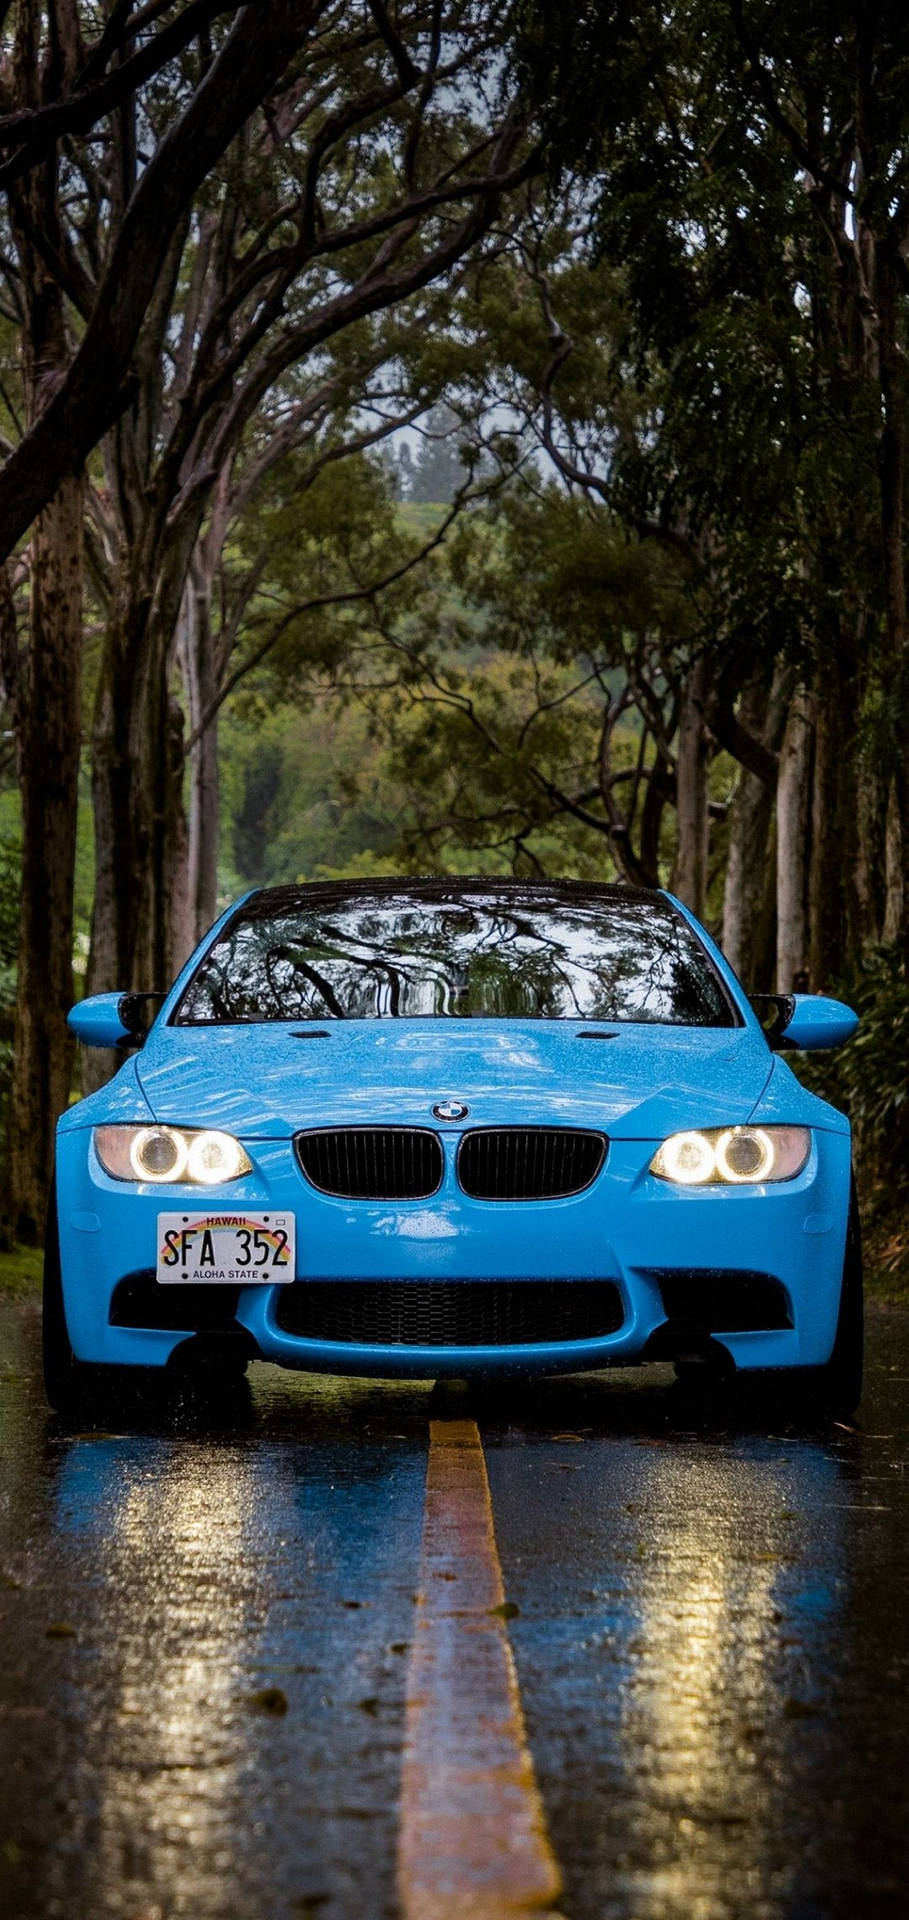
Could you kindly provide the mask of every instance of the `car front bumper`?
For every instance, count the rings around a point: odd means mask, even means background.
[[[621,1326],[599,1338],[534,1338],[532,1343],[442,1346],[302,1337],[279,1325],[279,1286],[258,1284],[235,1290],[225,1302],[224,1330],[242,1330],[247,1350],[281,1365],[311,1371],[419,1378],[497,1373],[548,1373],[620,1366],[682,1351],[707,1337],[719,1342],[740,1369],[822,1365],[831,1354],[839,1305],[850,1187],[849,1134],[817,1130],[806,1167],[794,1181],[758,1187],[676,1189],[647,1171],[659,1141],[612,1140],[605,1167],[591,1187],[572,1198],[526,1202],[478,1201],[464,1195],[453,1171],[457,1135],[445,1136],[446,1172],[442,1188],[431,1199],[402,1202],[355,1201],[320,1194],[301,1175],[289,1140],[245,1141],[254,1172],[222,1189],[135,1186],[112,1180],[99,1165],[87,1129],[70,1129],[58,1139],[57,1196],[65,1308],[73,1350],[80,1361],[162,1367],[198,1330],[170,1300],[180,1289],[153,1283],[158,1214],[184,1206],[293,1211],[297,1222],[297,1286],[314,1282],[417,1283],[500,1282],[613,1283],[621,1300]],[[129,1275],[160,1305],[159,1325],[112,1324]],[[761,1326],[762,1310],[740,1310],[749,1282],[766,1281],[779,1309]],[[217,1303],[210,1302],[204,1320],[218,1324]]]

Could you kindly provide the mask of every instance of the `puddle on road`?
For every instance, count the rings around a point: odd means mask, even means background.
[[[7,1650],[0,1682],[0,1802],[5,1808],[0,1897],[4,1920],[270,1919],[307,1912],[326,1920],[393,1920],[398,1769],[422,1515],[428,1415],[476,1415],[485,1440],[512,1641],[545,1809],[568,1888],[564,1910],[578,1920],[790,1920],[795,1912],[848,1920],[864,1909],[895,1918],[909,1908],[907,1764],[909,1420],[899,1376],[909,1371],[909,1315],[872,1324],[873,1384],[861,1430],[800,1434],[780,1423],[692,1412],[659,1376],[626,1375],[473,1389],[314,1380],[254,1367],[252,1393],[229,1405],[149,1406],[130,1432],[68,1435],[46,1411],[36,1380],[37,1315],[0,1305],[0,1620]]]
[[[198,1920],[261,1920],[309,1908],[323,1916],[392,1913],[396,1803],[406,1664],[397,1650],[409,1640],[422,1513],[428,1389],[318,1382],[256,1368],[259,1375],[239,1426],[196,1409],[146,1409],[144,1432],[66,1434],[21,1381],[1,1380],[0,1505],[0,1613],[6,1648],[0,1690],[0,1784],[5,1850],[0,1850],[0,1908],[8,1920],[189,1915]],[[24,1334],[24,1375],[34,1359],[33,1327]]]
[[[770,1418],[719,1410],[693,1423],[672,1394],[613,1379],[545,1385],[521,1419],[510,1406],[487,1432],[487,1454],[506,1589],[519,1608],[511,1636],[552,1838],[566,1873],[566,1911],[591,1920],[790,1920],[793,1913],[851,1920],[860,1912],[900,1915],[909,1909],[906,1683],[909,1678],[909,1625],[903,1601],[909,1569],[909,1418],[879,1363],[866,1407],[867,1433],[831,1428],[801,1435]],[[872,1324],[872,1349],[882,1354],[894,1336],[909,1347],[909,1315],[899,1330]],[[571,1476],[561,1474],[568,1420],[583,1442],[573,1450]]]

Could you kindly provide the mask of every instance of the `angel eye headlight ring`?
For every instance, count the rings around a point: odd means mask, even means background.
[[[683,1131],[666,1138],[650,1162],[650,1172],[669,1183],[686,1187],[721,1186],[758,1186],[770,1183],[778,1184],[795,1178],[805,1167],[811,1150],[811,1130],[801,1126],[772,1124]]]
[[[214,1185],[226,1180],[233,1180],[249,1169],[250,1164],[242,1146],[233,1136],[214,1130],[207,1130],[195,1134],[190,1140],[187,1161],[187,1171],[190,1178],[202,1185]]]
[[[152,1126],[138,1130],[130,1143],[129,1156],[130,1164],[137,1179],[164,1182],[179,1181],[185,1171],[188,1155],[188,1147],[185,1137],[175,1129],[163,1126],[157,1127]]]
[[[731,1184],[758,1183],[773,1176],[776,1156],[773,1140],[766,1130],[759,1128],[731,1128],[721,1133],[715,1144],[716,1167],[721,1178]]]
[[[112,1124],[95,1127],[93,1135],[95,1151],[102,1167],[108,1175],[117,1180],[148,1185],[182,1184],[211,1187],[233,1181],[252,1171],[252,1163],[239,1140],[230,1134],[212,1129],[188,1128],[151,1123],[140,1127]]]
[[[663,1143],[652,1163],[652,1170],[675,1184],[686,1185],[698,1185],[707,1183],[715,1176],[716,1162],[714,1149],[708,1136],[700,1132],[691,1130],[673,1135]]]

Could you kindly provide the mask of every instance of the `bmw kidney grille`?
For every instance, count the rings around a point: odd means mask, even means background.
[[[543,1127],[473,1129],[460,1142],[457,1163],[458,1180],[465,1193],[480,1199],[496,1201],[518,1201],[567,1197],[588,1188],[601,1170],[606,1154],[606,1138],[597,1132]]]
[[[568,1197],[583,1191],[594,1182],[606,1159],[607,1141],[601,1133],[584,1130],[534,1127],[472,1129],[460,1139],[456,1158],[457,1176],[462,1191],[471,1197],[491,1201],[530,1201]],[[445,1167],[440,1137],[428,1130],[404,1127],[323,1128],[298,1135],[295,1144],[299,1164],[307,1179],[321,1192],[339,1197],[372,1200],[417,1199],[429,1197],[440,1189]]]
[[[425,1198],[435,1193],[441,1185],[444,1167],[441,1143],[435,1132],[414,1128],[362,1127],[325,1129],[297,1135],[295,1145],[299,1163],[309,1182],[324,1193],[348,1198],[382,1200]]]

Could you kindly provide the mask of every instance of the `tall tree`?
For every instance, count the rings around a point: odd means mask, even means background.
[[[50,1174],[53,1121],[68,1099],[72,1063],[64,1019],[72,1000],[73,876],[79,763],[82,600],[82,483],[78,474],[65,474],[36,520],[30,544],[30,637],[22,672],[16,675],[18,771],[22,795],[23,885],[17,967],[18,983],[11,1102],[17,1120],[8,1132],[9,1172],[14,1208],[12,1228],[32,1238],[42,1229]],[[71,342],[63,292],[44,258],[38,235],[60,231],[60,196],[56,167],[47,162],[20,176],[12,191],[10,212],[20,263],[22,369],[26,432],[37,419],[68,364]],[[39,114],[47,99],[72,82],[80,50],[71,14],[62,9],[43,61],[39,8],[25,5],[18,9],[13,59],[13,83],[26,108]]]
[[[40,76],[40,106],[32,100],[33,80],[16,64],[0,124],[0,147],[12,152],[0,179],[7,189],[39,162],[59,170],[64,140],[105,122],[113,177],[94,176],[95,194],[121,206],[106,254],[90,273],[66,233],[39,215],[30,230],[33,243],[83,322],[21,442],[0,469],[0,554],[7,554],[68,474],[80,472],[90,451],[130,402],[134,358],[139,334],[194,196],[252,113],[275,87],[318,24],[325,0],[270,0],[267,7],[217,5],[211,0],[190,0],[178,9],[151,8],[150,21],[165,10],[178,16],[159,28],[151,47],[133,47],[149,13],[147,5],[117,5],[100,39],[87,47],[82,22],[95,11],[75,0],[14,0],[0,25],[7,35],[10,21],[31,40],[31,76]],[[151,154],[131,138],[139,97],[148,102],[150,81],[168,74],[169,109],[156,127],[154,114],[143,121],[154,144]],[[210,27],[219,13],[228,16],[228,29],[215,47]],[[123,114],[126,119],[126,149],[114,160]],[[180,57],[193,42],[198,52],[186,71]]]
[[[368,432],[355,410],[396,343],[380,318],[410,300],[414,326],[432,322],[432,284],[449,279],[488,228],[503,194],[528,168],[519,119],[501,99],[487,10],[469,0],[416,7],[400,27],[378,0],[351,9],[332,0],[269,0],[269,7],[118,5],[93,44],[82,31],[95,9],[57,0],[48,8],[22,0],[12,14],[29,43],[36,98],[26,97],[21,60],[9,72],[0,145],[11,156],[0,169],[11,203],[7,273],[23,306],[22,280],[51,288],[59,319],[52,379],[34,388],[23,435],[0,473],[0,548],[10,546],[48,502],[82,486],[85,463],[103,438],[103,479],[92,457],[91,557],[109,602],[93,729],[97,877],[92,980],[154,985],[169,977],[181,941],[173,879],[181,858],[182,711],[173,674],[176,630],[191,697],[208,709],[205,585],[240,491],[297,440],[346,419],[354,441]],[[32,1233],[47,1172],[51,1113],[67,1077],[62,987],[55,1000],[55,1094],[23,1129],[23,1158],[34,1162],[33,1198],[13,1197],[13,1222]],[[77,763],[73,681],[48,680],[45,735],[70,741],[68,806]],[[51,881],[47,834],[26,866],[22,924],[38,928]],[[46,1079],[26,1010],[17,1039],[22,1089]],[[56,882],[70,893],[72,834],[55,839]],[[204,790],[206,747],[196,727],[195,768]],[[23,732],[23,792],[37,773]],[[40,173],[50,187],[29,210],[29,185]],[[66,642],[66,659],[76,673],[79,646]],[[42,654],[36,644],[29,671],[34,680]],[[69,593],[71,629],[79,596]]]
[[[18,1001],[14,1054],[7,1232],[33,1238],[43,1229],[55,1116],[68,1099],[71,1056],[64,1016],[71,997],[72,900],[80,721],[82,514],[85,460],[102,433],[130,399],[132,354],[170,248],[196,189],[310,33],[320,7],[277,0],[267,14],[195,0],[181,8],[116,5],[94,42],[85,30],[98,23],[95,10],[71,0],[17,0],[0,19],[0,148],[8,155],[0,170],[8,201],[4,274],[22,325],[25,429],[0,471],[0,540],[5,554],[31,524],[31,628],[17,704],[24,843]],[[167,74],[170,110],[151,156],[126,155],[121,138],[137,93]],[[106,256],[80,244],[86,187],[95,204],[109,207],[115,240]],[[108,168],[95,166],[99,124]],[[145,138],[154,139],[155,114],[145,117]]]
[[[345,422],[354,445],[375,436],[369,421],[409,336],[440,321],[462,263],[479,245],[507,191],[530,165],[518,120],[506,107],[485,108],[482,87],[494,54],[483,37],[484,9],[464,3],[416,10],[406,25],[407,44],[378,5],[360,35],[351,35],[348,7],[326,8],[302,71],[276,96],[209,182],[206,204],[174,242],[170,266],[138,340],[136,396],[107,444],[108,488],[118,522],[118,559],[96,706],[93,769],[98,864],[91,983],[153,987],[171,976],[177,949],[173,877],[180,864],[182,758],[171,668],[174,637],[192,571],[209,570],[230,522],[232,475],[246,497],[282,450],[317,441],[329,422]],[[202,686],[204,607],[197,599],[192,629],[195,647],[192,681]],[[393,386],[384,396],[396,419]]]
[[[330,676],[336,692],[366,704],[402,792],[401,857],[434,864],[477,859],[523,871],[574,871],[659,884],[673,855],[667,817],[674,788],[671,746],[680,707],[678,676],[672,684],[671,638],[686,620],[681,578],[658,546],[632,542],[605,510],[582,496],[571,500],[557,485],[514,485],[509,475],[504,493],[486,511],[465,515],[448,557],[420,579],[411,605],[374,603],[366,612],[364,637],[339,660]]]
[[[893,816],[905,829],[886,919],[907,929],[905,759],[899,748],[909,690],[904,543],[909,195],[907,191],[909,26],[900,5],[814,4],[783,10],[759,0],[566,7],[553,0],[526,0],[523,61],[558,163],[582,170],[594,199],[597,246],[624,274],[640,363],[663,367],[664,391],[655,433],[620,475],[631,512],[650,504],[668,523],[679,514],[708,546],[719,597],[717,633],[756,666],[781,650],[800,667],[811,712],[806,829],[810,969],[819,982],[881,927],[879,903],[853,876],[870,871],[889,784]],[[708,723],[728,736],[746,677],[718,667]],[[874,723],[874,755],[860,750]],[[887,658],[886,695],[878,670]]]

